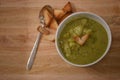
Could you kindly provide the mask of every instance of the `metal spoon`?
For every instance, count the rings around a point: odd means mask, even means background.
[[[32,50],[29,57],[27,64],[26,69],[29,70],[31,69],[35,58],[36,52],[37,54],[38,46],[42,35],[43,34],[39,32],[38,36],[37,37]],[[53,14],[53,10],[51,6],[47,5],[45,6],[41,9],[41,10],[39,14],[40,24],[41,27],[45,27],[46,26],[43,14],[43,12],[46,8],[51,14]]]

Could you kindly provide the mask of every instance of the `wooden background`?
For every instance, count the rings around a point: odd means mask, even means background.
[[[0,0],[0,80],[120,80],[120,0]],[[71,2],[75,11],[83,11],[92,12],[104,18],[109,25],[112,32],[112,37],[113,39],[110,51],[108,53],[100,62],[90,67],[82,68],[74,67],[64,62],[60,57],[57,52],[55,48],[55,44],[51,42],[47,41],[43,37],[39,46],[39,48],[33,67],[31,71],[27,71],[25,67],[31,50],[33,46],[35,40],[38,33],[36,30],[37,26],[39,25],[39,21],[38,16],[40,10],[44,5],[48,4],[55,8],[61,9],[68,1],[72,1]]]

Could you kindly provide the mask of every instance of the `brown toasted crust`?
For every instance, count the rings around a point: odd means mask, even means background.
[[[65,13],[70,12],[72,12],[72,7],[70,2],[68,2],[64,7],[63,9]]]
[[[51,21],[50,26],[49,24],[50,29],[55,29],[55,31],[58,27],[58,24],[55,18],[54,17]]]
[[[49,26],[50,22],[52,18],[52,16],[46,8],[43,13],[45,21],[46,26]]]
[[[54,15],[57,20],[58,20],[65,15],[65,12],[61,9],[55,9],[54,11]]]
[[[73,12],[72,9],[71,3],[69,2],[62,8],[64,9],[55,9],[54,11],[54,15],[57,20],[60,20],[62,18],[63,20],[63,17],[67,14],[68,16],[68,14]]]
[[[62,23],[60,22],[62,21],[68,16],[73,13],[71,12],[69,12],[65,14],[62,18],[58,20],[58,24]]]

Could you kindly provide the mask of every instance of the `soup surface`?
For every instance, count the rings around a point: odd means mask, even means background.
[[[107,47],[108,43],[108,38],[107,33],[103,27],[102,25],[95,21],[89,18],[85,17],[81,17],[75,20],[72,20],[64,26],[63,30],[62,30],[58,39],[58,43],[60,51],[64,54],[61,54],[69,61],[76,64],[87,64],[91,63],[95,61],[103,55]],[[78,37],[82,40],[81,38],[86,34],[89,34],[89,36],[83,45],[81,45],[74,40],[74,37]]]

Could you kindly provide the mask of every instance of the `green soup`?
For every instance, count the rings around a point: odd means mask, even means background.
[[[107,47],[108,43],[108,38],[107,33],[103,27],[102,25],[95,21],[89,18],[83,17],[81,17],[75,20],[72,20],[64,26],[63,30],[62,30],[58,39],[58,41],[59,47],[63,54],[62,55],[69,61],[76,64],[87,64],[91,63],[95,61],[103,55]],[[83,46],[82,44],[82,46],[75,42],[73,38],[74,36],[78,36],[80,37],[88,32],[90,32],[90,36],[89,37],[85,43]]]

